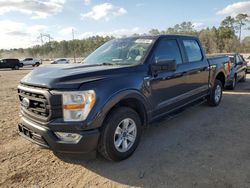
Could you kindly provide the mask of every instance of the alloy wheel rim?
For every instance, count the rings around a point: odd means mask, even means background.
[[[135,123],[134,120],[133,120],[129,118],[125,118],[127,119],[123,119],[118,125],[115,131],[114,136],[114,144],[116,149],[120,152],[127,152],[134,144],[136,139],[137,133],[137,128]]]
[[[215,99],[216,103],[218,103],[221,97],[221,92],[222,90],[220,86],[218,85],[217,84],[215,91]]]

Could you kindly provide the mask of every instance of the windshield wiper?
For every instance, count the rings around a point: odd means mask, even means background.
[[[116,65],[120,66],[127,65],[131,65],[128,63],[121,63],[111,62],[113,63],[109,62],[104,62],[97,65],[102,66],[118,66]]]
[[[102,65],[106,66],[107,64],[107,66],[111,65],[109,66],[118,65],[117,63],[104,62],[98,65]]]

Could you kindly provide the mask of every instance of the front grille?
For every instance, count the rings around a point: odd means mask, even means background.
[[[48,104],[48,102],[46,98],[43,94],[33,92],[25,90],[25,89],[18,88],[19,99],[21,103],[22,109],[23,109],[31,113],[34,115],[42,117],[48,117],[49,115],[49,109],[47,108]],[[24,98],[28,99],[29,103],[28,106],[24,106],[23,104],[23,100]]]

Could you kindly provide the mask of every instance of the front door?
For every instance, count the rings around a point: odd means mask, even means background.
[[[0,68],[8,68],[6,61],[7,62],[6,60],[5,60],[0,60]]]
[[[152,76],[150,84],[151,84],[151,102],[154,107],[153,116],[156,117],[163,115],[178,106],[180,102],[184,99],[186,94],[190,87],[187,84],[187,77],[185,63],[183,63],[183,59],[178,40],[171,38],[160,39],[160,40],[157,46],[154,51],[153,56],[153,63],[157,63],[157,59],[175,60],[177,64],[177,68],[176,71],[165,71],[159,72]]]

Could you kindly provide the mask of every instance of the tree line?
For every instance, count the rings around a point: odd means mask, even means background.
[[[29,48],[23,49],[23,48],[7,50],[0,50],[0,58],[1,56],[24,57],[37,57],[45,59],[50,59],[62,57],[68,58],[66,57],[84,57],[106,42],[114,38],[114,37],[109,36],[105,37],[99,36],[94,36],[92,37],[80,40],[77,39],[69,41],[65,41],[65,40],[58,42],[59,41],[54,41],[48,42],[43,45],[37,45]]]
[[[206,28],[199,31],[196,30],[191,22],[182,22],[181,24],[177,24],[173,27],[167,28],[166,30],[160,31],[157,29],[153,29],[148,32],[153,35],[164,34],[186,34],[195,36],[199,37],[203,45],[203,46],[207,53],[216,53],[233,52],[250,53],[250,35],[241,40],[242,32],[244,29],[249,30],[248,24],[250,23],[249,19],[250,17],[246,14],[239,14],[235,17],[228,16],[223,20],[218,28],[214,27],[210,28]]]
[[[206,53],[216,53],[233,52],[250,53],[250,36],[245,37],[242,41],[242,30],[250,30],[249,23],[249,15],[245,14],[239,14],[235,17],[227,16],[221,23],[219,27],[206,28],[199,31],[195,29],[194,25],[190,22],[183,22],[174,26],[161,31],[157,29],[151,29],[148,33],[152,35],[167,34],[183,34],[197,36],[199,37],[202,43]],[[86,57],[86,56],[104,43],[114,38],[115,37],[109,36],[105,37],[99,36],[94,36],[89,38],[80,40],[62,41],[58,42],[54,41],[24,49],[23,48],[7,50],[0,50],[0,56],[25,57],[31,56],[32,57],[48,58],[49,59],[59,57]],[[134,34],[135,37],[139,34]]]

